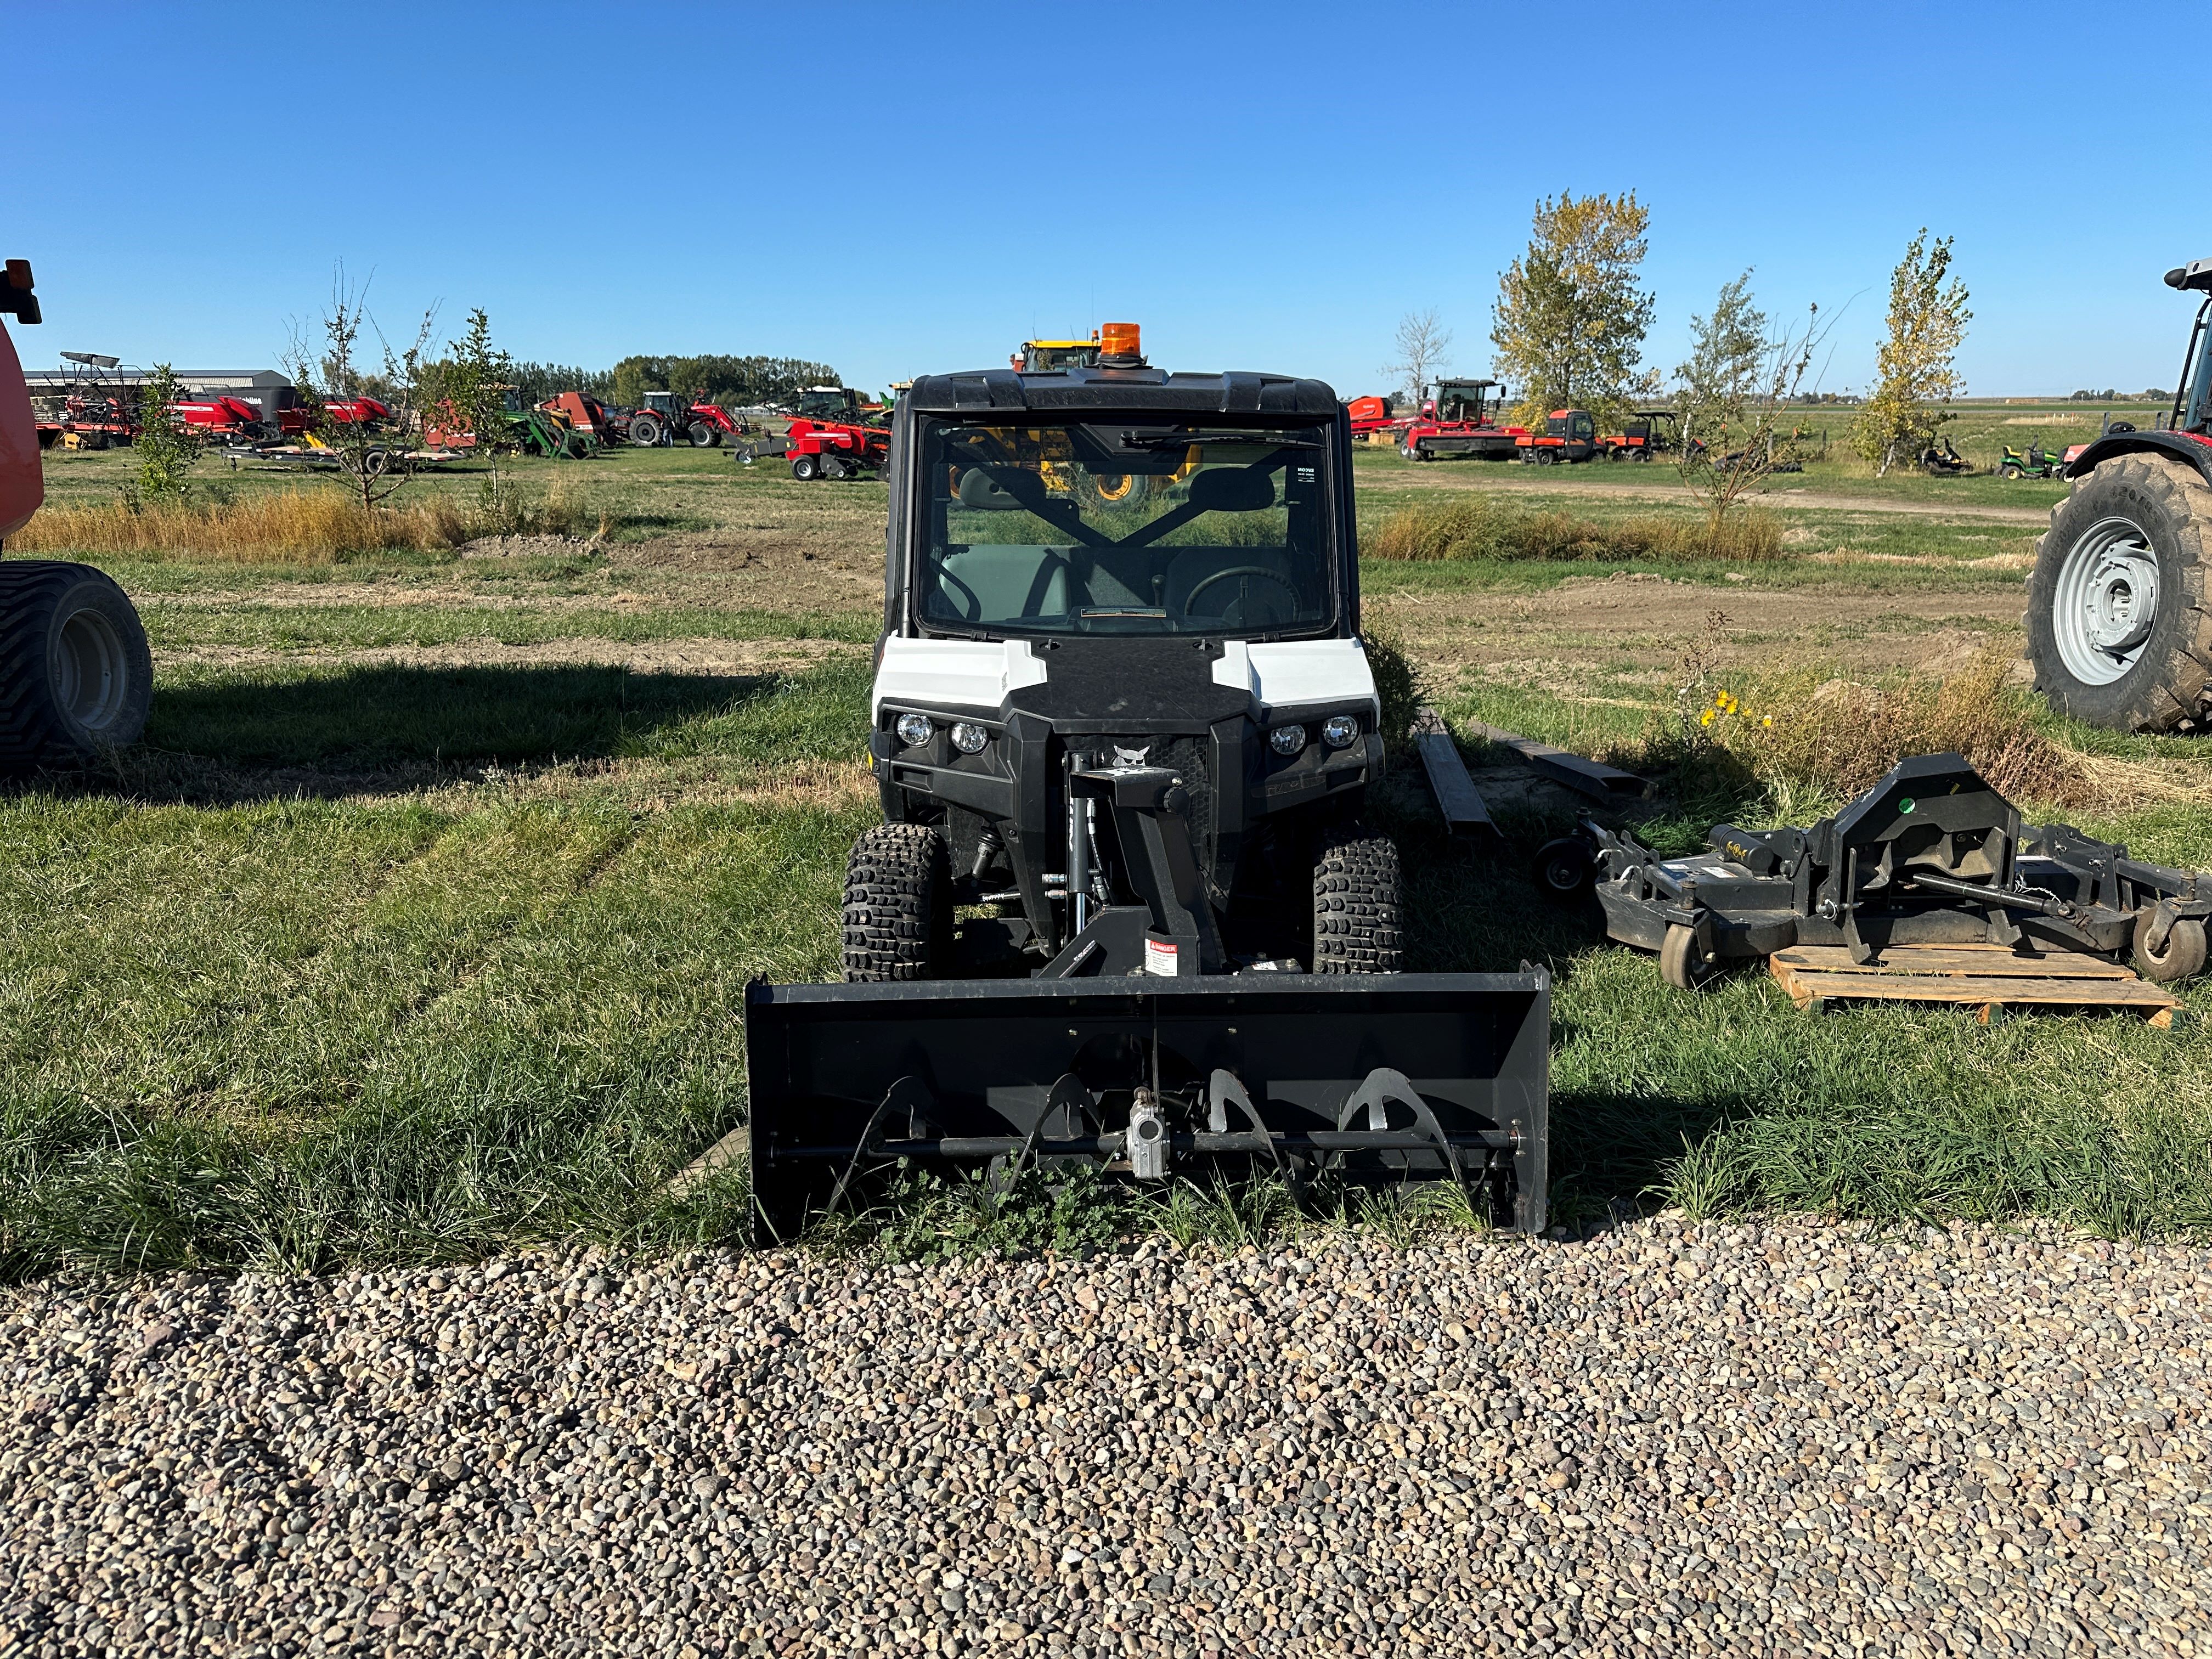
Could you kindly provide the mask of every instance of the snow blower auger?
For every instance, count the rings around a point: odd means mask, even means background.
[[[1550,981],[1547,973],[1401,974],[1397,851],[1359,821],[1362,799],[1384,763],[1380,703],[1359,635],[1349,427],[1328,386],[1261,374],[1168,374],[1145,366],[1128,328],[1095,366],[923,377],[900,404],[893,437],[885,630],[878,652],[870,750],[885,821],[854,848],[842,909],[845,984],[748,987],[749,1153],[759,1231],[787,1239],[815,1212],[860,1203],[869,1185],[900,1166],[1012,1176],[1086,1164],[1142,1182],[1254,1173],[1301,1187],[1456,1180],[1500,1226],[1544,1226]]]
[[[1611,939],[1658,953],[1662,977],[1680,989],[1701,988],[1727,965],[1802,945],[1846,946],[1851,963],[1865,964],[1898,946],[2001,945],[2022,954],[2055,949],[2118,960],[2128,956],[2144,978],[2163,983],[2190,977],[2205,965],[2212,875],[2148,865],[2065,825],[2022,827],[2018,811],[1956,753],[1907,758],[1842,811],[1809,828],[1751,832],[1724,823],[1710,831],[1708,853],[1663,859],[1631,836],[1584,820],[1580,842],[1555,843],[1538,857],[1539,878],[1562,896],[1593,884]]]

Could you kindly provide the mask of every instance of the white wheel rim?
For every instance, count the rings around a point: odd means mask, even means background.
[[[2092,526],[2066,554],[2054,587],[2051,621],[2061,661],[2075,678],[2085,684],[2106,685],[2125,675],[2143,655],[2155,622],[2159,596],[2157,559],[2146,534],[2130,520],[2112,517]]]
[[[53,678],[57,702],[76,725],[88,732],[101,732],[112,726],[123,708],[129,684],[129,669],[120,636],[109,619],[94,610],[80,610],[68,616],[57,634],[52,658]]]

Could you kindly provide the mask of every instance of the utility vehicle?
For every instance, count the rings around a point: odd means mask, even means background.
[[[985,1162],[1000,1179],[1029,1165],[1086,1162],[1146,1180],[1254,1162],[1292,1181],[1458,1177],[1507,1225],[1540,1226],[1548,981],[1544,972],[1403,975],[1398,854],[1362,814],[1387,754],[1382,704],[1360,634],[1348,418],[1322,382],[1253,374],[1170,374],[1146,365],[1129,339],[1093,367],[922,376],[899,403],[892,438],[885,611],[871,704],[869,750],[884,819],[852,849],[841,914],[845,985],[750,987],[747,1005],[753,1183],[765,1225],[779,1235],[884,1165]]]

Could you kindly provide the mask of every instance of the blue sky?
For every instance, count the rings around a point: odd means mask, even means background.
[[[1481,372],[1498,273],[1524,243],[1539,196],[1634,188],[1653,211],[1648,279],[1659,303],[1648,360],[1679,362],[1690,315],[1746,265],[1771,313],[1844,307],[1825,385],[1865,386],[1893,264],[1919,225],[1951,236],[1975,313],[1961,361],[1972,394],[2171,385],[2189,313],[2158,275],[2212,248],[2198,197],[2139,145],[2170,109],[2200,33],[2179,8],[2099,9],[2089,26],[2013,5],[1556,9],[1327,5],[678,5],[79,6],[0,0],[16,147],[0,178],[0,252],[33,258],[49,324],[22,339],[27,362],[73,348],[193,367],[266,366],[329,292],[334,261],[372,281],[371,307],[394,336],[436,301],[447,335],[479,304],[515,356],[601,366],[632,351],[769,353],[827,360],[857,386],[996,362],[1024,335],[1138,319],[1155,362],[1318,374],[1346,396],[1381,389],[1397,319],[1433,306],[1455,333],[1451,368]]]

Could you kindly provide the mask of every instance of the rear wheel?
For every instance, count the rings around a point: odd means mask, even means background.
[[[808,454],[801,454],[793,457],[790,465],[793,477],[799,481],[810,481],[817,477],[821,470],[817,457]]]
[[[2194,468],[2165,456],[2131,454],[2100,465],[2075,483],[2071,495],[2054,509],[2029,581],[2027,633],[2037,683],[2061,713],[2100,726],[2124,731],[2165,731],[2204,717],[2212,681],[2212,489]]]
[[[629,425],[628,434],[631,444],[640,447],[657,447],[661,441],[662,427],[658,421],[647,416],[640,416],[632,419]]]
[[[0,770],[14,771],[92,758],[104,750],[134,743],[143,735],[150,700],[151,659],[143,627],[129,599],[108,575],[91,567],[70,562],[11,560],[0,563]]]
[[[2147,980],[2166,984],[2191,977],[2203,969],[2209,951],[2205,922],[2189,917],[2177,921],[2169,930],[2162,949],[2155,951],[2148,949],[2148,939],[2153,917],[2146,915],[2138,917],[2134,933],[2133,958],[2138,969]]]
[[[932,977],[949,956],[953,915],[948,852],[944,837],[932,827],[902,823],[877,826],[860,836],[848,860],[841,915],[844,971],[848,982],[921,980]]]
[[[1364,834],[1354,828],[1331,837],[1318,850],[1314,870],[1313,971],[1322,974],[1394,973],[1401,969],[1401,876],[1397,849],[1388,837]]]

